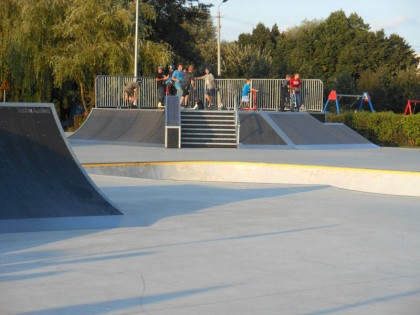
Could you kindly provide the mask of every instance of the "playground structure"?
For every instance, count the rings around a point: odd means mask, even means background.
[[[404,113],[404,115],[407,115],[409,113],[411,115],[412,115],[414,111],[415,112],[417,104],[420,104],[420,100],[408,100],[407,103]],[[414,110],[412,109],[412,105],[414,105]]]
[[[361,111],[364,103],[370,104],[369,105],[371,112],[375,112],[368,92],[364,92],[360,95],[342,94],[337,94],[336,90],[332,90],[329,95],[326,103],[324,107],[322,112],[326,112],[327,109],[330,102],[331,101],[335,101],[336,108],[337,112],[337,114],[340,114],[340,111],[339,98],[344,97],[352,98],[356,98],[356,102],[360,97],[360,101],[358,111]]]

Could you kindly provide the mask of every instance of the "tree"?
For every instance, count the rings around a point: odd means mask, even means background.
[[[263,51],[261,52],[257,47],[250,45],[246,45],[244,46],[237,43],[225,43],[222,47],[223,60],[222,61],[222,71],[226,77],[235,78],[242,78],[246,77],[259,78],[265,78],[269,75],[272,65],[272,58],[269,53]]]
[[[130,44],[133,32],[134,8],[125,6],[125,1],[106,0],[102,1],[96,0],[75,0],[66,7],[64,21],[54,27],[54,34],[59,41],[51,61],[56,84],[60,87],[68,80],[77,82],[85,112],[88,113],[87,96],[94,100],[92,88],[96,75],[103,73],[127,73],[131,59],[129,52],[134,50]],[[148,17],[153,18],[152,11],[145,6],[141,12]]]
[[[273,56],[277,46],[277,39],[280,35],[278,27],[275,23],[271,30],[264,25],[263,23],[259,23],[253,30],[251,34],[243,33],[239,35],[237,42],[240,45],[244,47],[248,46],[252,46],[256,50],[263,54],[268,54]],[[274,69],[270,69],[270,72],[266,73],[267,77],[276,76],[278,72]]]
[[[159,43],[167,43],[171,48],[175,61],[200,65],[206,62],[206,55],[202,55],[203,51],[203,47],[208,46],[215,45],[215,33],[211,21],[209,9],[212,5],[200,3],[196,5],[186,5],[187,0],[175,0],[171,1],[163,0],[146,0],[145,2],[151,5],[154,9],[156,13],[156,20],[149,20],[149,25],[153,31],[148,35],[147,39]]]
[[[20,16],[21,6],[15,0],[4,0],[2,10],[0,10],[0,80],[8,79],[11,83],[11,87],[14,91],[16,84],[10,79],[13,78],[12,73],[15,69],[19,68],[18,72],[22,72],[21,65],[17,58],[13,58],[21,48],[17,44],[17,35],[14,30],[19,26],[20,19],[15,18]]]

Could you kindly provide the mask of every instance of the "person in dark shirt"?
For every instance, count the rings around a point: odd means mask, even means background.
[[[283,111],[290,106],[290,81],[291,77],[290,74],[287,74],[284,81],[281,83],[281,96],[280,107],[280,111]]]
[[[172,76],[174,71],[174,67],[171,65],[169,65],[168,70],[168,78],[165,82],[166,86],[166,94],[169,95],[173,96],[177,93],[176,89],[174,85],[175,82],[172,80]]]
[[[158,71],[156,74],[155,79],[157,83],[158,99],[158,103],[157,107],[160,109],[164,107],[164,102],[166,91],[165,82],[168,78],[168,76],[165,76],[164,72],[163,71],[164,68],[161,66],[158,67]]]
[[[195,87],[194,86],[194,75],[193,70],[194,72],[194,66],[190,65],[187,72],[186,72],[184,76],[184,80],[182,84],[182,88],[183,92],[180,102],[181,106],[189,107],[188,106],[188,99],[190,94],[190,90]]]

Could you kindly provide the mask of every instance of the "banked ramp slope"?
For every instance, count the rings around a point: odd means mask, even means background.
[[[343,124],[331,123],[323,123],[313,117],[310,113],[302,112],[297,113],[275,112],[260,112],[240,112],[241,127],[240,142],[244,145],[271,145],[288,146],[292,148],[322,148],[328,146],[331,148],[359,147],[357,148],[374,148],[378,147],[348,127]]]
[[[86,216],[119,215],[123,214],[107,200],[89,178],[75,157],[67,142],[52,104],[4,103],[0,105],[0,201],[0,220],[15,219],[46,218]]]
[[[130,110],[94,108],[89,115],[89,116],[83,124],[69,139],[74,140],[89,140],[108,141],[131,142],[153,144],[164,144],[164,132],[165,118],[164,111],[150,110]]]

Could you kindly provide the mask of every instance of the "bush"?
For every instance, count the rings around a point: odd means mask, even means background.
[[[382,146],[387,146],[420,147],[420,115],[412,115],[406,116],[389,112],[363,112],[357,113],[349,112],[345,112],[339,115],[333,114],[327,115],[327,122],[339,122],[344,124],[351,128],[375,144]]]
[[[401,121],[402,132],[406,137],[407,144],[410,146],[420,146],[420,116],[418,115],[410,115],[408,116],[404,116],[402,120]]]

